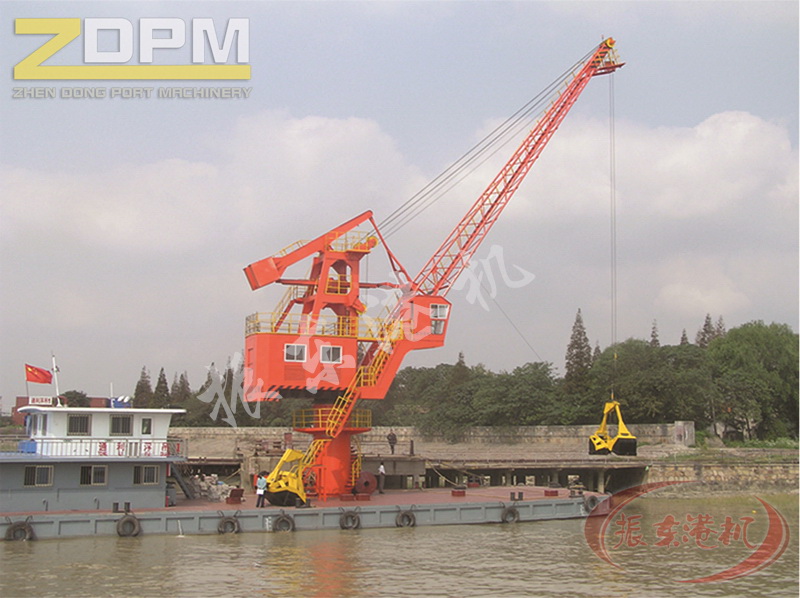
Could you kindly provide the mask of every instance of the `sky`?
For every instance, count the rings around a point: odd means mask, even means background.
[[[448,294],[453,308],[445,347],[411,354],[403,364],[419,367],[455,362],[461,352],[468,364],[506,372],[527,362],[548,361],[563,375],[565,349],[579,308],[591,343],[605,349],[614,339],[649,338],[654,321],[662,344],[677,344],[684,329],[691,341],[708,313],[732,328],[757,319],[798,328],[798,2],[461,2],[0,2],[0,243],[0,393],[5,411],[26,391],[23,364],[49,368],[54,353],[59,365],[59,391],[80,390],[91,396],[131,394],[144,366],[154,381],[163,367],[169,381],[184,371],[195,389],[204,381],[210,363],[223,364],[244,347],[244,319],[249,313],[273,311],[283,289],[250,290],[241,269],[298,240],[313,238],[368,209],[379,223],[483,137],[610,35],[625,66],[612,76],[592,80],[479,250],[461,288]],[[136,26],[143,17],[212,18],[221,32],[231,17],[249,21],[250,80],[218,83],[173,81],[16,81],[12,69],[47,38],[13,33],[15,18],[125,18]],[[513,144],[481,166],[450,194],[386,239],[390,248],[412,275],[418,271],[510,156]],[[252,88],[247,99],[65,98],[62,89],[222,85]],[[189,41],[184,48],[154,50],[155,62],[189,64]],[[82,44],[76,40],[47,64],[82,64]],[[14,87],[55,87],[55,98],[14,98]],[[616,288],[612,287],[612,220],[616,220]],[[377,250],[367,266],[377,280],[384,267]],[[30,384],[30,395],[52,394],[52,386]]]

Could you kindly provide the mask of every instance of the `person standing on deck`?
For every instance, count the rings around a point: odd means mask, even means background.
[[[395,452],[395,446],[397,443],[397,438],[393,430],[390,430],[389,434],[387,436],[387,440],[390,447],[391,453],[392,454],[396,453]]]
[[[382,460],[378,469],[378,489],[380,494],[384,494],[384,488],[386,473],[384,463]]]
[[[267,486],[267,482],[265,473],[263,471],[259,473],[256,484],[256,489],[257,497],[256,508],[263,508],[265,505],[265,494]]]

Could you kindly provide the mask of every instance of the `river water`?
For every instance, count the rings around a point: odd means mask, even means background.
[[[683,499],[642,498],[625,509],[628,518],[609,525],[606,548],[616,567],[598,558],[585,538],[583,520],[551,521],[523,523],[283,533],[248,533],[236,535],[105,537],[3,543],[0,559],[0,597],[32,596],[163,596],[282,596],[358,597],[399,596],[467,597],[472,596],[568,596],[652,597],[704,596],[723,597],[798,597],[798,499],[796,495],[761,495],[787,520],[790,539],[780,559],[761,570],[734,580],[699,583],[680,582],[724,571],[749,556],[767,535],[768,520],[764,507],[752,496]],[[692,522],[701,514],[714,534],[685,533],[669,547],[658,546],[664,521]],[[746,533],[723,535],[723,523],[727,517]]]

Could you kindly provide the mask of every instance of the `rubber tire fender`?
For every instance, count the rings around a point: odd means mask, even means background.
[[[588,495],[584,497],[584,506],[587,512],[590,513],[597,507],[601,501],[600,497],[596,495]]]
[[[138,536],[141,532],[141,524],[137,517],[132,514],[127,514],[119,519],[116,525],[116,530],[119,537],[133,537]]]
[[[27,520],[18,522],[12,524],[6,529],[5,536],[5,541],[23,541],[34,540],[36,539],[31,525],[30,525]]]
[[[291,515],[285,514],[280,514],[273,522],[272,527],[273,531],[282,532],[291,532],[295,530],[295,524],[294,520]]]
[[[501,516],[501,523],[516,523],[520,521],[520,515],[518,509],[514,507],[507,507],[503,509]]]
[[[241,529],[239,521],[236,517],[232,516],[225,516],[220,518],[217,528],[219,534],[235,533],[239,533]]]
[[[343,529],[356,529],[360,528],[360,518],[359,514],[354,511],[344,511],[341,515],[339,520],[340,528]]]
[[[415,527],[416,523],[416,518],[413,512],[409,510],[401,510],[397,515],[395,521],[396,527]]]

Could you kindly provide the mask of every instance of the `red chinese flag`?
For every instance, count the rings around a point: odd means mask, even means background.
[[[52,382],[52,374],[47,370],[29,365],[25,363],[26,381],[30,382],[48,384]]]

